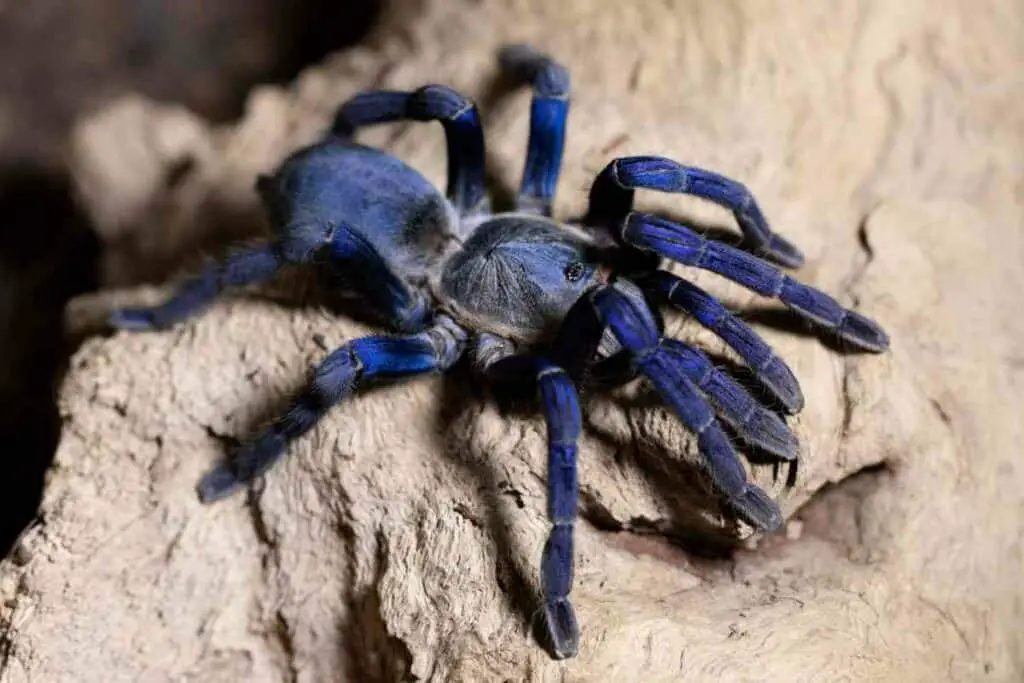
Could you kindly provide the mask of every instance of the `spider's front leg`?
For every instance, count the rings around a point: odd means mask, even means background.
[[[234,453],[230,461],[216,468],[203,477],[197,488],[201,502],[208,503],[224,498],[265,472],[284,455],[289,443],[312,428],[330,407],[352,394],[357,388],[375,380],[402,378],[450,368],[462,355],[468,334],[448,317],[441,315],[433,326],[418,334],[403,337],[375,336],[354,340],[334,351],[316,368],[311,383],[294,401],[288,411]]]
[[[717,419],[713,407],[701,393],[703,388],[727,421],[734,423],[743,438],[764,448],[783,460],[794,460],[796,456],[796,440],[784,424],[752,399],[737,385],[715,370],[702,354],[693,353],[682,343],[660,339],[660,330],[639,289],[626,281],[620,280],[612,285],[600,285],[589,292],[578,304],[604,324],[627,354],[631,364],[650,382],[687,428],[697,436],[698,448],[714,487],[734,511],[753,526],[766,531],[776,530],[784,522],[779,508],[767,494],[749,481],[739,457]]]
[[[478,336],[474,357],[474,365],[489,381],[497,384],[530,381],[536,385],[548,428],[548,513],[552,526],[543,550],[541,565],[541,588],[543,595],[543,620],[552,654],[560,659],[576,656],[579,644],[579,631],[574,611],[568,597],[572,587],[574,562],[573,537],[578,495],[577,467],[577,441],[581,431],[581,413],[575,385],[564,369],[546,358],[532,355],[513,355],[511,343],[487,333]]]
[[[691,195],[706,199],[729,209],[733,214],[751,251],[780,265],[794,268],[803,265],[804,257],[796,247],[780,235],[774,234],[753,196],[744,185],[713,172],[694,167],[684,166],[665,158],[649,156],[622,157],[613,161],[598,175],[591,189],[588,213],[586,220],[588,225],[614,226],[620,223],[632,209],[635,191],[641,189]]]
[[[711,295],[696,285],[665,271],[658,270],[638,277],[635,281],[652,301],[659,304],[668,304],[684,310],[692,316],[703,326],[716,334],[731,347],[746,364],[756,378],[789,414],[799,413],[804,405],[804,398],[799,384],[791,369],[750,326],[729,311]]]
[[[619,240],[626,245],[666,256],[679,263],[715,272],[763,296],[777,299],[805,320],[835,333],[841,338],[867,351],[880,352],[889,348],[889,337],[875,321],[842,306],[833,298],[821,291],[799,282],[772,265],[739,249],[708,239],[676,223],[648,214],[632,211],[620,225]],[[648,292],[689,309],[701,321],[711,328],[719,327],[704,312],[715,314],[700,297],[674,298],[675,279],[659,275],[646,283]]]
[[[663,256],[682,264],[715,272],[762,295],[778,299],[805,320],[832,331],[863,350],[878,352],[888,349],[889,337],[877,323],[843,306],[822,291],[800,283],[765,261],[743,250],[709,239],[679,224],[654,215],[632,210],[635,189],[695,194],[731,208],[753,251],[784,266],[799,266],[804,259],[789,242],[773,234],[751,195],[742,185],[707,171],[686,167],[661,157],[629,157],[613,160],[593,182],[586,225],[611,232],[611,237],[624,247]],[[767,366],[773,361],[766,346],[705,292],[668,274],[656,273],[639,282],[649,295],[687,310],[736,349],[790,410],[798,410],[803,398],[791,392],[788,368]]]
[[[760,403],[741,385],[726,372],[718,368],[705,353],[678,340],[662,338],[659,351],[665,355],[683,377],[705,397],[722,421],[732,427],[743,441],[783,460],[797,463],[799,445],[795,435],[777,414]],[[594,364],[589,371],[589,377],[595,386],[611,389],[622,385],[636,377],[635,357],[632,351],[623,350]]]

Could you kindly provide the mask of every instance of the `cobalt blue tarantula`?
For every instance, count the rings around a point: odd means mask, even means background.
[[[797,459],[798,442],[783,420],[692,345],[664,337],[658,306],[670,305],[688,313],[735,350],[764,389],[790,414],[801,410],[804,398],[792,371],[751,328],[699,287],[658,267],[661,258],[715,272],[766,297],[777,298],[799,316],[863,350],[885,351],[889,337],[877,324],[772,266],[799,267],[804,259],[798,249],[772,231],[751,194],[740,182],[652,155],[611,160],[592,184],[587,215],[575,225],[551,219],[551,206],[561,162],[569,102],[569,79],[565,68],[527,46],[511,46],[500,51],[501,67],[514,79],[533,88],[527,159],[515,210],[494,214],[485,192],[484,136],[474,102],[446,87],[432,84],[412,92],[378,91],[359,94],[339,108],[328,135],[289,157],[272,177],[262,176],[256,184],[277,237],[270,243],[237,253],[209,267],[162,306],[114,311],[110,323],[124,329],[163,329],[193,314],[225,288],[265,281],[283,266],[327,261],[385,322],[393,334],[356,339],[327,355],[291,408],[200,481],[197,493],[204,503],[224,498],[269,469],[286,452],[289,442],[311,429],[330,407],[371,381],[447,370],[465,355],[488,382],[530,382],[538,390],[548,429],[548,511],[552,525],[541,559],[542,623],[554,657],[571,657],[578,651],[578,625],[569,598],[573,577],[573,533],[578,491],[576,460],[581,421],[576,385],[616,386],[639,376],[646,378],[687,428],[694,431],[712,487],[736,515],[761,530],[774,530],[783,522],[780,510],[764,491],[751,484],[721,420],[743,440],[785,462]],[[400,120],[439,121],[447,140],[448,170],[446,197],[403,161],[352,141],[356,127]],[[731,209],[742,232],[744,250],[705,238],[680,224],[632,209],[636,189],[695,195]]]

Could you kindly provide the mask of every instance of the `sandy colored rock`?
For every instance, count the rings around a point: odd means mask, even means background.
[[[205,509],[195,499],[193,484],[232,445],[274,414],[328,350],[370,330],[333,312],[301,276],[258,293],[225,297],[207,313],[166,333],[91,337],[77,354],[60,393],[65,426],[39,519],[0,569],[0,681],[229,681],[711,681],[1015,681],[1024,676],[1023,468],[1019,456],[1024,323],[1014,311],[1024,282],[1024,106],[1024,12],[1014,3],[839,3],[799,9],[792,3],[680,3],[490,2],[427,2],[420,21],[371,49],[345,53],[304,74],[292,88],[257,90],[241,123],[217,130],[196,122],[192,162],[150,193],[112,180],[101,193],[82,192],[101,228],[161,246],[135,252],[139,263],[180,263],[188,246],[174,240],[179,225],[212,242],[265,230],[251,181],[324,128],[335,105],[359,89],[445,82],[475,97],[483,109],[491,167],[499,186],[517,185],[528,124],[528,93],[496,94],[494,49],[505,41],[529,39],[570,66],[574,103],[556,212],[565,217],[581,213],[592,176],[614,155],[657,153],[738,177],[753,189],[776,228],[803,247],[809,262],[798,275],[884,323],[894,339],[887,356],[843,355],[792,325],[778,325],[774,306],[705,273],[686,272],[749,317],[793,367],[807,396],[807,409],[792,422],[803,444],[800,478],[788,492],[762,467],[754,473],[793,517],[787,530],[724,559],[701,559],[668,542],[744,536],[698,485],[689,435],[638,387],[589,399],[580,463],[582,517],[574,598],[584,634],[579,658],[554,663],[529,637],[537,570],[545,530],[544,424],[529,408],[499,403],[464,373],[371,391],[334,409],[253,492]],[[79,178],[122,178],[119,159],[146,167],[131,178],[166,178],[176,155],[126,154],[115,135],[97,147],[88,124],[80,130]],[[416,125],[383,127],[366,135],[442,183],[445,147],[439,131]],[[645,196],[644,201],[714,227],[733,228],[728,214],[694,201]],[[138,102],[116,105],[102,117],[141,107],[137,125],[157,141],[173,116]],[[670,330],[720,352],[722,344],[673,317]],[[77,317],[110,305],[106,296],[76,305]],[[117,298],[161,296],[160,291],[117,293]]]

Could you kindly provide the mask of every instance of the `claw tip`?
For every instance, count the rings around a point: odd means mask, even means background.
[[[541,620],[542,631],[539,635],[549,649],[552,657],[559,660],[575,657],[578,653],[579,647],[579,631],[574,611],[572,606],[566,598],[550,602],[545,602],[542,612],[543,616]]]
[[[198,483],[196,487],[197,496],[202,504],[210,504],[226,497],[239,488],[240,484],[234,475],[228,470],[224,468],[217,468],[206,474]]]
[[[869,352],[878,353],[886,352],[890,345],[890,337],[878,323],[856,312],[850,311],[839,332],[842,337]]]
[[[144,311],[133,309],[116,309],[109,314],[107,321],[110,327],[116,329],[134,331],[143,331],[155,329],[153,322],[150,318]]]
[[[780,508],[764,491],[753,485],[748,485],[744,492],[729,501],[730,505],[743,519],[763,532],[770,533],[778,530],[783,525],[784,521]]]

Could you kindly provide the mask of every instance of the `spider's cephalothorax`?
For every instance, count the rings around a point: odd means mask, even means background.
[[[804,405],[799,385],[787,366],[749,326],[694,284],[657,267],[662,258],[715,272],[765,296],[778,299],[797,315],[860,349],[885,351],[889,338],[875,322],[841,306],[825,293],[793,280],[776,266],[797,267],[804,259],[795,247],[772,231],[745,186],[716,174],[656,156],[613,159],[593,182],[588,213],[576,226],[551,220],[551,203],[560,167],[569,99],[569,79],[563,67],[524,45],[502,49],[499,63],[514,78],[533,86],[528,156],[515,211],[492,215],[485,193],[483,133],[474,103],[444,86],[426,86],[414,92],[379,91],[359,94],[340,108],[328,136],[288,158],[273,176],[261,177],[257,184],[276,236],[266,245],[235,252],[184,286],[174,298],[156,308],[115,310],[111,324],[128,329],[165,328],[196,312],[227,286],[263,282],[284,266],[326,261],[334,266],[340,282],[357,293],[389,328],[391,334],[353,340],[327,356],[289,410],[201,480],[197,491],[205,503],[225,497],[264,472],[285,453],[289,442],[313,427],[328,408],[370,381],[446,370],[466,354],[485,379],[496,383],[528,381],[536,385],[548,424],[550,533],[541,558],[542,616],[552,654],[571,657],[578,649],[578,628],[568,597],[572,586],[573,534],[577,498],[576,443],[582,425],[576,387],[582,381],[610,387],[640,376],[648,380],[685,425],[695,432],[712,487],[735,514],[761,530],[774,530],[783,522],[778,506],[748,476],[720,423],[725,422],[746,442],[784,461],[796,461],[798,442],[784,422],[694,346],[662,336],[658,304],[684,310],[731,347],[782,410],[794,414]],[[441,122],[448,149],[448,188],[444,196],[416,171],[393,157],[351,141],[356,127],[405,119]],[[731,209],[744,237],[742,249],[711,240],[663,217],[632,210],[637,189],[693,194]]]

